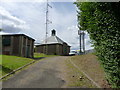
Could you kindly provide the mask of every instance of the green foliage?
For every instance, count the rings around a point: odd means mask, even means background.
[[[77,6],[79,11],[78,12],[78,20],[79,28],[82,30],[87,30],[87,31],[90,35],[90,37],[95,48],[96,52],[96,54],[101,62],[105,70],[108,81],[112,86],[114,88],[120,88],[120,9],[120,3],[118,2],[115,3],[111,2],[77,2],[75,3]]]
[[[1,31],[2,31],[1,27],[0,30]]]

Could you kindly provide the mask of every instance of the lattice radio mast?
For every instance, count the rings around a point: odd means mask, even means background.
[[[48,19],[49,17],[48,18],[49,10],[49,6],[51,8],[53,7],[49,5],[48,0],[47,0],[46,5],[46,24],[45,22],[46,26],[46,30],[45,43],[46,43],[45,52],[47,55],[47,42],[48,30],[48,24],[53,23]]]

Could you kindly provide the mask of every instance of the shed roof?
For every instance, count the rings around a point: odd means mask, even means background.
[[[35,41],[36,40],[24,34],[4,34],[0,35],[1,36],[24,36]]]

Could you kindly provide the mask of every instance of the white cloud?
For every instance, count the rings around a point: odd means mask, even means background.
[[[44,2],[46,0],[4,0],[1,2]]]
[[[78,27],[73,25],[73,26],[67,28],[66,32],[62,33],[62,37],[66,38],[65,39],[69,44],[69,45],[73,46],[70,48],[73,49],[78,50],[80,45],[79,42],[80,44],[79,40],[78,29]],[[89,35],[85,30],[85,48],[86,50],[93,49],[93,47],[91,47],[92,43],[91,45]]]
[[[47,0],[4,0],[1,2],[46,2]],[[48,0],[50,2],[75,2],[77,0]]]
[[[2,7],[0,7],[0,14],[1,18],[0,19],[0,23],[3,25],[1,26],[4,32],[15,33],[17,33],[24,29],[28,29],[28,26],[27,26],[25,21],[22,20],[17,18],[18,17],[13,16],[7,11]]]
[[[0,15],[1,15],[3,19],[5,19],[16,22],[17,23],[23,23],[24,25],[25,21],[21,20],[14,16],[13,16],[7,11],[2,7],[0,7]]]
[[[3,22],[2,20],[3,26],[8,30],[5,32],[15,32],[24,33],[36,39],[36,42],[39,43],[44,39],[45,39],[45,20],[46,4],[45,2],[35,3],[37,2],[16,3],[18,2],[11,3],[13,2],[4,2],[2,5],[3,8],[0,9],[2,12],[3,13],[0,13],[4,18]],[[49,28],[48,31],[50,37],[50,35],[51,29],[55,29],[57,31],[57,35],[63,40],[67,42],[68,44],[72,46],[72,49],[79,49],[79,39],[78,35],[77,20],[76,11],[72,11],[69,9],[64,8],[66,7],[60,7],[59,6],[60,10],[58,10],[58,6],[57,8],[54,4],[52,9],[50,9],[50,11],[49,15],[51,22],[52,20],[52,24],[49,24]],[[90,38],[86,36],[86,44],[87,42],[86,49],[87,49],[91,48],[89,42],[88,44],[89,39]]]

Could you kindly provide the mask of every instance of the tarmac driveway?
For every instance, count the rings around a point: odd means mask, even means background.
[[[20,72],[18,72],[14,75],[8,80],[4,81],[2,84],[3,88],[59,88],[65,85],[66,82],[62,76],[63,76],[63,67],[64,61],[69,57],[65,56],[55,56],[57,57],[52,57],[46,58],[43,60],[31,65],[31,66],[24,70]]]

